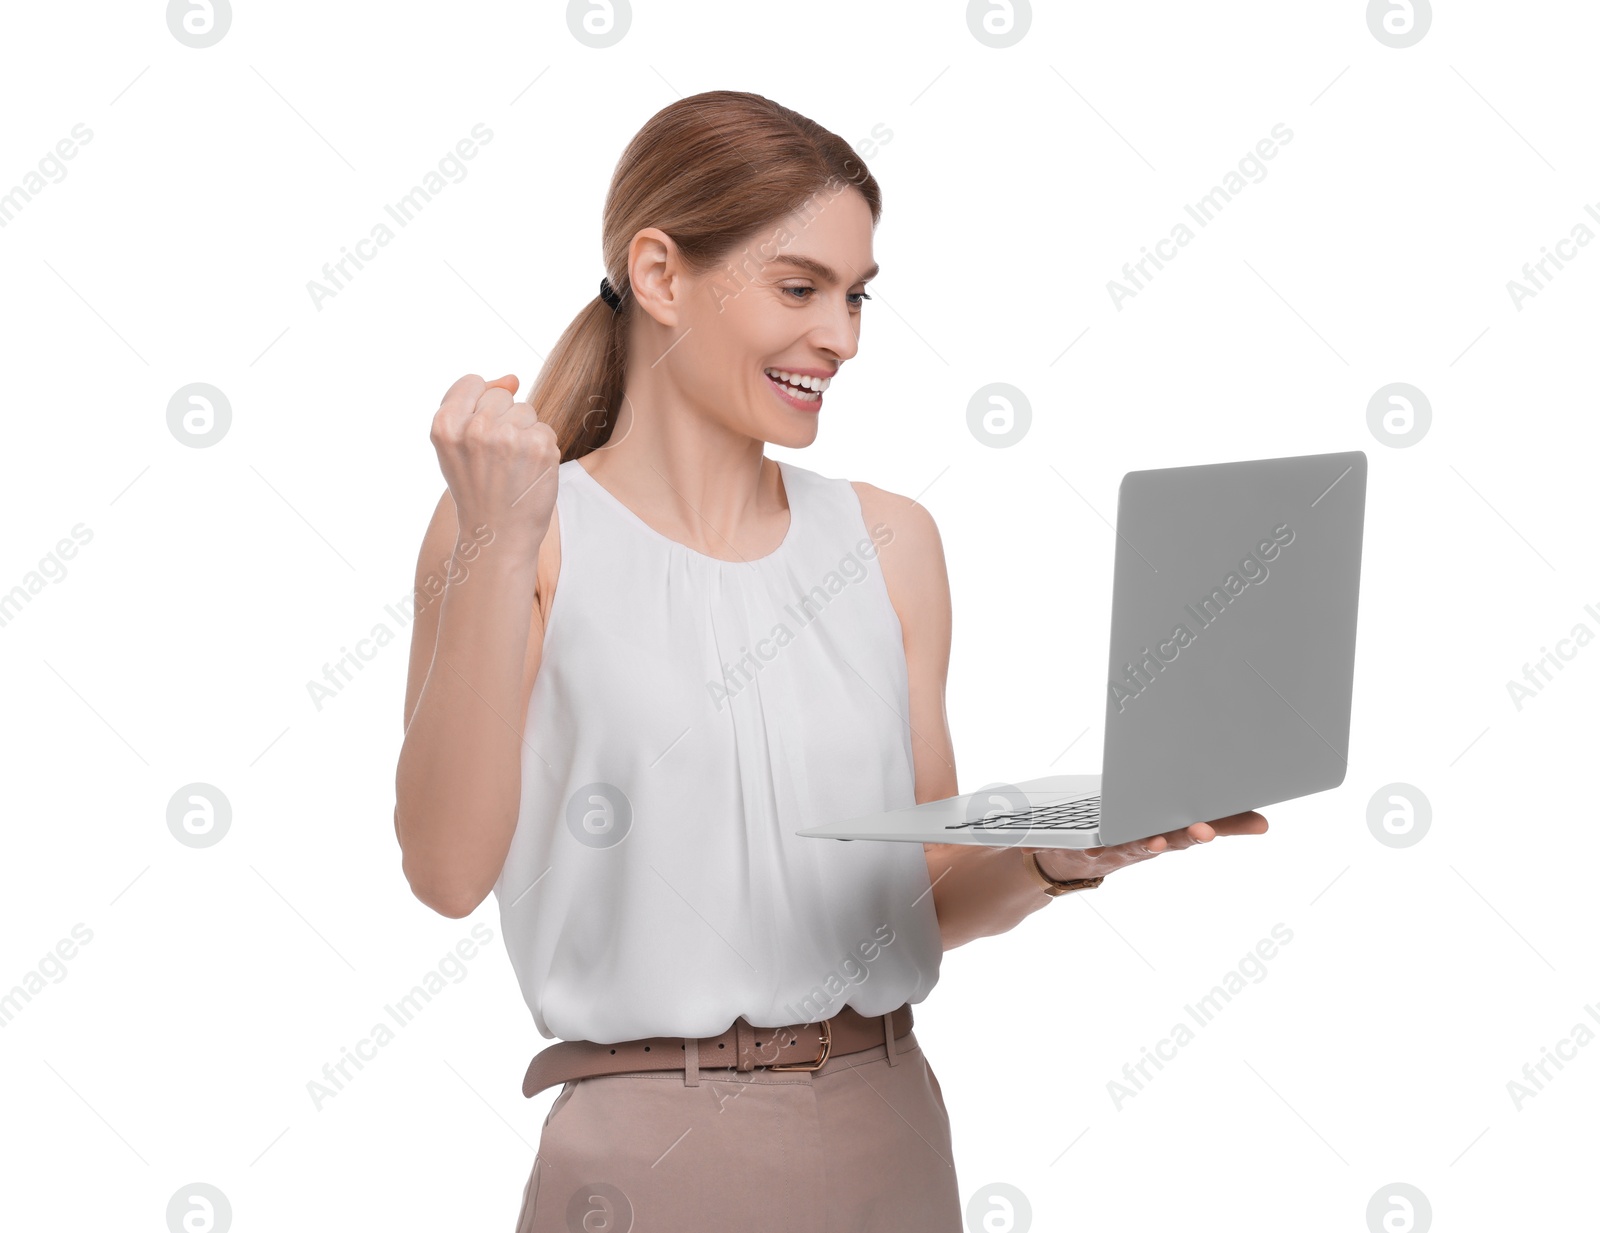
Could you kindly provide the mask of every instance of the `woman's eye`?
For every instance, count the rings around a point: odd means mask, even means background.
[[[847,293],[847,299],[852,308],[860,308],[863,302],[872,298],[868,293]],[[806,298],[806,294],[816,291],[811,287],[784,287],[785,292],[801,293],[795,298],[802,300]]]

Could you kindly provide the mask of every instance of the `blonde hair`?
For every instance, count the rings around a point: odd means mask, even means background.
[[[622,398],[626,372],[627,326],[634,306],[627,284],[628,249],[638,230],[654,226],[671,237],[693,274],[703,274],[723,263],[741,245],[793,214],[806,212],[812,199],[854,188],[865,197],[875,226],[882,210],[878,185],[847,141],[812,120],[759,94],[718,90],[683,98],[656,113],[631,140],[614,170],[603,211],[602,248],[605,273],[622,302],[615,312],[598,294],[572,319],[542,366],[527,397],[540,419],[555,430],[563,463],[597,449],[609,439]]]

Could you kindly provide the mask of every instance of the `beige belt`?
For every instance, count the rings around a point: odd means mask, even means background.
[[[836,1015],[821,1022],[772,1028],[752,1026],[742,1015],[721,1035],[707,1038],[655,1037],[608,1044],[577,1040],[559,1042],[540,1051],[531,1061],[521,1088],[529,1098],[548,1087],[574,1079],[643,1070],[685,1070],[687,1084],[697,1084],[699,1070],[724,1068],[744,1072],[762,1068],[775,1071],[816,1071],[830,1058],[885,1044],[890,1031],[896,1040],[911,1032],[913,1017],[910,1002],[881,1016],[866,1017],[847,1006]]]

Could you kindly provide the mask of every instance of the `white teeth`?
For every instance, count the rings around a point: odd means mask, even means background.
[[[783,388],[786,395],[800,401],[812,401],[820,398],[820,392],[803,389],[790,385],[786,382],[778,382]]]
[[[769,368],[763,371],[768,375],[783,382],[802,389],[818,392],[825,392],[831,383],[831,378],[822,378],[810,377]]]

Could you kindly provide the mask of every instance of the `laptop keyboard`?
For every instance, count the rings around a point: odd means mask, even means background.
[[[1033,808],[1024,813],[998,814],[967,822],[946,825],[945,829],[960,829],[988,831],[1022,829],[1093,830],[1099,825],[1101,797],[1095,796]]]

